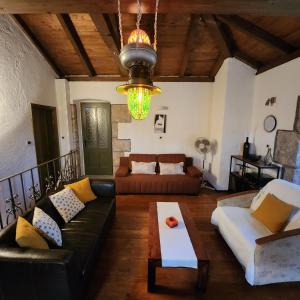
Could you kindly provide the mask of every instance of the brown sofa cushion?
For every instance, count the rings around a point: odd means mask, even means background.
[[[187,175],[163,175],[165,176],[157,175],[131,174],[125,177],[116,177],[116,190],[118,194],[183,194],[198,194],[200,190],[201,186],[201,182],[199,178],[194,177]]]
[[[158,154],[157,156],[157,160],[158,162],[167,163],[174,163],[185,162],[186,157],[185,154]]]
[[[132,169],[131,161],[144,162],[156,162],[157,160],[157,155],[153,154],[129,154],[129,168]]]
[[[194,166],[188,166],[187,169],[187,174],[193,177],[201,177],[202,175],[201,171],[196,167]]]
[[[117,170],[115,174],[116,177],[125,177],[129,174],[129,170],[128,166],[120,166]]]

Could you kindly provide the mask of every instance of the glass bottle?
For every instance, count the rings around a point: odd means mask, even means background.
[[[243,158],[249,158],[249,154],[250,146],[249,139],[250,138],[246,137],[246,140],[243,146]]]
[[[271,148],[268,144],[266,147],[267,147],[267,152],[265,158],[264,156],[264,161],[265,165],[271,165],[273,161],[272,155],[271,152]]]

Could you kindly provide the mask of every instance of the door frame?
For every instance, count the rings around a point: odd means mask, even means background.
[[[32,128],[34,140],[35,152],[36,160],[37,164],[40,164],[41,163],[38,158],[38,154],[36,150],[36,134],[34,129],[33,114],[33,110],[34,108],[46,110],[51,112],[52,119],[54,127],[55,132],[54,133],[54,138],[57,143],[56,143],[55,147],[57,151],[57,158],[60,154],[59,136],[58,129],[58,124],[56,107],[52,106],[44,105],[39,104],[31,103],[31,116]]]
[[[94,174],[85,174],[85,166],[84,157],[83,138],[82,125],[81,108],[81,104],[84,103],[93,103],[108,104],[112,105],[112,103],[106,100],[96,99],[77,99],[79,100],[74,100],[73,102],[76,106],[78,126],[79,144],[80,162],[81,174],[90,175],[96,175]],[[112,123],[111,125],[111,131],[112,129]],[[107,175],[102,175],[105,176]]]

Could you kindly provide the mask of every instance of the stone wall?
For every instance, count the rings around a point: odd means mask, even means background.
[[[113,160],[113,170],[114,174],[119,165],[119,161],[121,156],[124,156],[125,152],[130,152],[131,150],[131,140],[129,139],[118,139],[118,124],[121,123],[130,123],[132,120],[130,115],[126,104],[112,104],[111,106],[111,110],[112,132],[112,138]]]
[[[283,165],[284,170],[283,174],[283,178],[287,180],[295,183],[300,185],[300,95],[298,98],[297,107],[294,124],[293,130],[277,130],[275,142],[274,153],[274,161],[279,163]]]

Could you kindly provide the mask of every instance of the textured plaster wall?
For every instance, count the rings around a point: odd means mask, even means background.
[[[5,15],[0,15],[0,125],[0,178],[33,166],[36,162],[30,103],[42,104],[52,106],[56,106],[56,100],[54,80],[55,74],[40,54],[24,36],[9,17]],[[27,141],[32,141],[32,145],[27,145]]]

